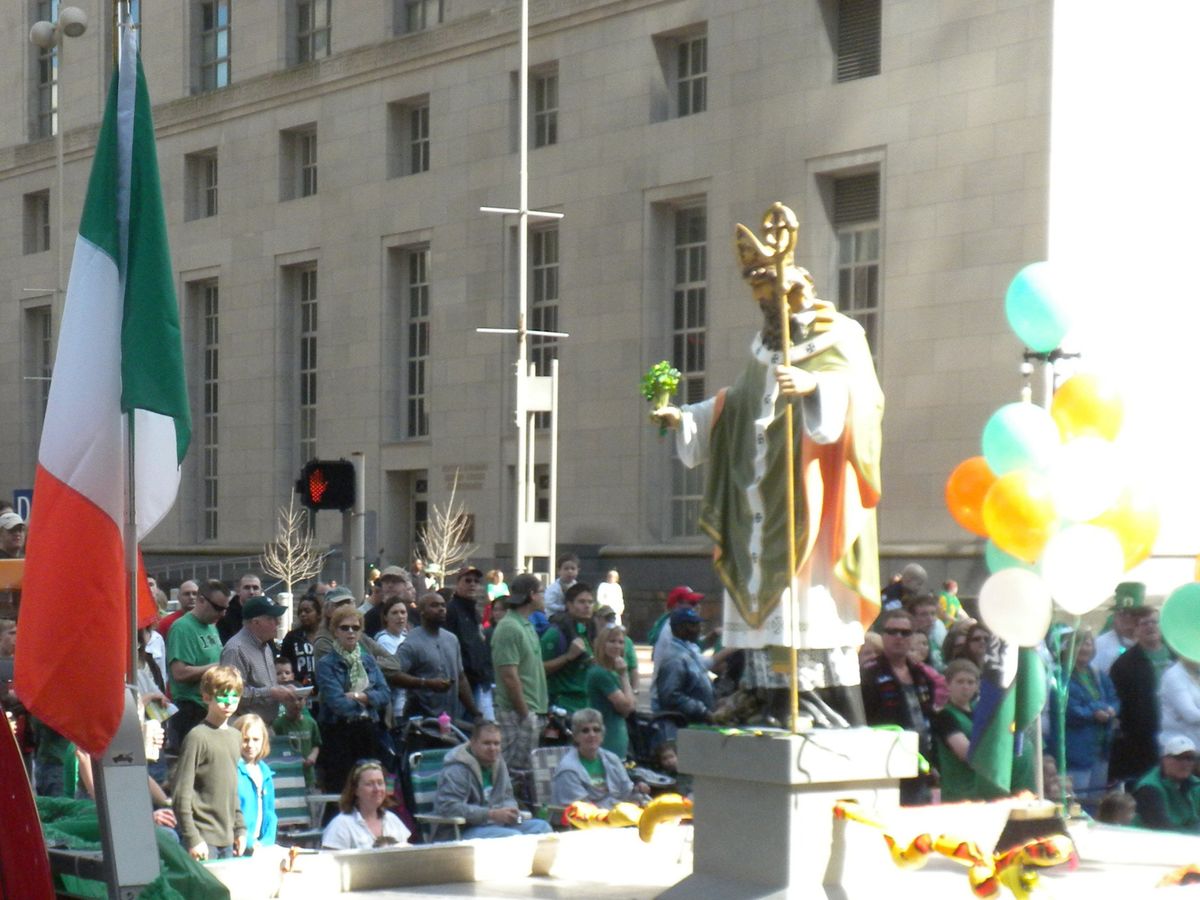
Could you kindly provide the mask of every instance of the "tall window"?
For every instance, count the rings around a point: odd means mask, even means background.
[[[533,146],[539,147],[557,144],[558,83],[558,74],[555,70],[533,74],[530,87],[531,91]]]
[[[299,424],[298,433],[301,462],[316,458],[317,366],[318,316],[317,270],[315,266],[301,267],[295,273],[295,293],[299,316],[299,363],[298,367],[299,385]]]
[[[681,373],[680,400],[691,404],[705,398],[707,261],[707,219],[705,207],[687,207],[676,210],[674,217],[674,258],[672,310],[673,364]],[[674,536],[693,536],[699,533],[698,520],[703,492],[703,468],[688,469],[676,459],[672,461],[671,529]]]
[[[409,174],[429,171],[430,164],[429,104],[425,103],[412,108],[409,112],[409,145],[410,149]]]
[[[677,114],[681,117],[705,111],[707,107],[707,38],[705,34],[692,37],[680,39],[676,49],[676,82]]]
[[[428,371],[430,359],[430,317],[429,248],[411,250],[408,254],[408,272],[406,286],[406,354],[407,358],[405,392],[406,408],[406,435],[410,438],[429,436],[428,393]]]
[[[303,63],[330,55],[331,14],[331,0],[296,0],[296,62]]]
[[[23,252],[28,255],[49,250],[51,245],[50,194],[48,189],[23,195]]]
[[[185,200],[185,218],[189,220],[214,216],[218,214],[218,189],[219,183],[218,156],[215,148],[185,156],[185,178],[187,194]]]
[[[231,28],[231,0],[203,0],[200,4],[199,39],[199,87],[202,92],[227,86],[230,82],[231,48],[230,44]]]
[[[411,33],[424,30],[438,24],[443,21],[443,0],[397,0],[397,31],[403,33]]]
[[[880,305],[880,177],[878,172],[835,179],[833,186],[833,220],[837,238],[837,305],[840,311],[858,321],[864,327],[869,345],[878,362],[878,336]]]
[[[530,265],[529,270],[530,300],[530,330],[559,331],[559,234],[556,226],[529,232]],[[538,376],[551,375],[551,362],[558,357],[559,343],[558,338],[531,335],[529,360]],[[535,428],[549,428],[551,413],[537,412],[535,416]]]
[[[318,189],[318,133],[315,123],[281,132],[280,196],[283,201],[316,195]]]
[[[58,55],[56,46],[47,49],[34,47],[35,61],[30,122],[30,139],[50,137],[57,132],[58,90],[57,80],[58,70]],[[59,0],[36,0],[33,10],[34,21],[57,21]]]
[[[219,475],[218,454],[219,382],[219,290],[216,280],[200,283],[196,287],[202,322],[203,345],[202,374],[202,458],[201,462],[202,500],[202,534],[204,540],[215,540],[218,536],[218,479]]]
[[[31,387],[28,396],[32,398],[32,435],[35,448],[41,431],[47,407],[53,363],[53,350],[52,311],[50,305],[26,309],[27,349],[25,359],[25,376]]]
[[[837,82],[841,82],[879,75],[881,67],[881,0],[838,0],[836,34],[837,37],[835,78]]]

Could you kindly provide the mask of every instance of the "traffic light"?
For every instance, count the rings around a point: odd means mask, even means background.
[[[342,460],[311,460],[304,467],[296,486],[302,505],[314,510],[344,510],[353,507],[356,499],[356,482],[354,466],[350,461]]]

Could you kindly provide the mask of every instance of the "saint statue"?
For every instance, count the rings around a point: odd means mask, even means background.
[[[724,639],[726,646],[748,650],[743,686],[776,691],[769,699],[775,710],[789,683],[790,655],[796,653],[798,687],[804,706],[822,724],[862,723],[857,651],[867,627],[878,614],[880,592],[875,508],[880,500],[880,459],[883,398],[862,326],[816,296],[812,276],[793,262],[799,224],[792,210],[777,202],[765,213],[762,242],[745,226],[737,225],[736,247],[743,274],[764,316],[763,327],[751,344],[748,365],[735,383],[700,403],[658,408],[652,418],[675,430],[678,456],[689,467],[708,464],[699,525],[714,543],[714,567],[724,587]],[[787,446],[791,441],[792,477],[788,479]],[[785,299],[789,322],[785,330],[782,315]],[[790,347],[783,349],[784,331],[790,332]],[[794,536],[793,553],[788,552],[789,533]]]

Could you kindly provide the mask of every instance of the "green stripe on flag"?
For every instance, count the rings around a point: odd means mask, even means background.
[[[177,462],[182,463],[192,433],[182,354],[182,339],[159,178],[150,101],[141,62],[138,57],[133,139],[129,235],[122,332],[122,410],[143,409],[175,419]],[[116,127],[112,128],[113,177],[115,198],[116,161]],[[115,239],[116,218],[114,209],[111,225]],[[110,103],[109,110],[115,110],[115,103]]]
[[[100,248],[116,263],[119,257],[119,241],[115,202],[117,190],[117,134],[116,111],[117,78],[114,74],[110,87],[95,152],[79,229],[80,236]]]

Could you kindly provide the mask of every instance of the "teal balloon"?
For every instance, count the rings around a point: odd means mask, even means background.
[[[1057,281],[1049,262],[1038,262],[1028,265],[1019,271],[1008,287],[1005,300],[1005,312],[1011,328],[1027,347],[1036,352],[1048,352],[1058,347],[1073,324],[1073,313],[1063,285]]]
[[[1189,583],[1178,588],[1169,595],[1161,610],[1160,624],[1164,641],[1179,655],[1189,660],[1200,661],[1200,583]]]
[[[1021,468],[1044,470],[1053,462],[1060,446],[1059,432],[1049,411],[1030,403],[1018,402],[1005,405],[993,413],[985,426],[982,437],[982,451],[988,466],[998,477]]]
[[[986,543],[984,552],[985,560],[988,571],[993,574],[1010,568],[1020,568],[1036,573],[1036,566],[1008,553],[996,545],[990,538]]]

